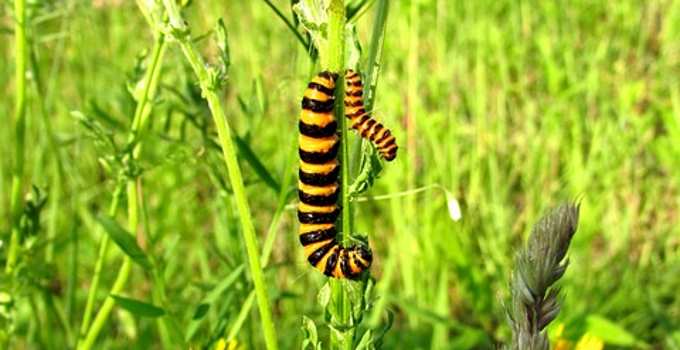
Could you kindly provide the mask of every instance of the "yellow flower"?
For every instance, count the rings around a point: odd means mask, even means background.
[[[604,342],[599,338],[595,336],[588,333],[585,333],[580,339],[576,345],[575,350],[600,350],[604,349]]]
[[[222,338],[218,340],[218,341],[215,345],[214,349],[212,350],[232,350],[243,349],[241,348],[236,340],[228,341],[228,342],[223,338]]]

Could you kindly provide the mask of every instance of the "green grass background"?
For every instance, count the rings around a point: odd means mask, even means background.
[[[375,115],[395,132],[400,146],[397,160],[388,164],[368,195],[383,195],[436,184],[446,187],[462,205],[462,221],[451,221],[444,192],[435,189],[408,196],[357,204],[357,231],[368,234],[376,259],[371,273],[377,280],[377,301],[366,323],[376,327],[390,309],[396,321],[384,340],[386,348],[450,349],[490,348],[510,338],[502,302],[507,297],[512,258],[538,216],[563,200],[578,199],[581,203],[581,222],[569,254],[570,266],[563,280],[563,309],[551,329],[564,326],[563,337],[575,343],[587,331],[604,340],[608,348],[680,349],[680,41],[680,2],[671,0],[479,1],[416,0],[391,2],[376,96]],[[106,148],[92,138],[70,113],[77,110],[98,121],[122,145],[135,107],[127,86],[135,77],[136,58],[153,44],[150,30],[133,2],[97,1],[49,1],[31,5],[30,33],[36,68],[30,78],[26,178],[49,195],[29,256],[24,257],[27,292],[15,297],[12,331],[16,347],[63,349],[68,339],[47,299],[54,301],[75,333],[80,322],[102,231],[93,217],[106,211],[114,183],[98,159],[108,156]],[[171,44],[163,66],[161,89],[141,158],[149,233],[153,240],[149,253],[163,262],[169,311],[183,332],[197,326],[193,344],[206,344],[220,336],[233,322],[251,287],[245,275],[218,297],[201,323],[191,321],[199,302],[245,260],[235,207],[222,199],[230,192],[210,116],[190,71],[177,47]],[[232,62],[224,98],[227,118],[277,182],[296,169],[294,156],[299,101],[307,79],[315,69],[303,47],[263,1],[194,1],[186,15],[195,35],[207,33],[221,16],[228,28]],[[295,212],[287,209],[281,222],[270,266],[266,271],[281,348],[298,348],[302,315],[324,323],[315,295],[325,279],[305,263],[297,240]],[[4,259],[9,233],[9,201],[14,77],[10,1],[4,1],[0,17],[0,114],[4,121],[0,134],[4,144],[0,158],[0,212]],[[160,347],[156,322],[116,309],[99,339],[98,347],[111,349]],[[246,162],[242,162],[250,204],[262,243],[279,195]],[[136,265],[124,295],[149,301],[153,281]],[[253,349],[263,347],[257,312],[254,308],[238,336],[239,343]],[[108,254],[97,305],[113,281],[122,255],[115,246]],[[371,10],[358,20],[359,40],[367,47],[374,14]],[[207,40],[198,42],[209,57],[216,53]],[[288,0],[274,2],[289,16]],[[61,159],[65,174],[58,176],[57,159]],[[50,130],[58,146],[50,145]]]

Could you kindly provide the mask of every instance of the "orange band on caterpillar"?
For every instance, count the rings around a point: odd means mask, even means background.
[[[363,87],[360,74],[352,70],[347,70],[345,76],[346,87],[344,100],[345,108],[345,115],[351,122],[351,127],[359,132],[362,137],[371,141],[375,146],[380,154],[385,160],[390,161],[396,158],[397,151],[398,147],[395,138],[388,129],[371,117],[364,107],[363,96]]]
[[[340,141],[337,135],[337,123],[334,116],[335,88],[337,74],[322,71],[309,83],[302,99],[302,108],[299,124],[299,147],[300,163],[298,189],[299,198],[298,217],[300,223],[299,238],[304,250],[304,254],[310,264],[329,277],[342,278],[357,278],[361,273],[369,268],[372,262],[372,255],[369,249],[362,244],[343,248],[336,240],[337,233],[335,222],[341,211],[336,204],[340,189],[337,181],[339,173],[339,165],[337,158]]]

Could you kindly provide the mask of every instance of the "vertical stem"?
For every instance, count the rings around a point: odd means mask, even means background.
[[[131,260],[126,254],[123,258],[123,262],[109,294],[99,310],[96,316],[88,330],[82,342],[77,345],[79,350],[90,349],[94,344],[98,335],[107,319],[116,301],[110,296],[113,294],[118,294],[124,287],[131,269]],[[138,203],[136,193],[136,185],[134,179],[129,179],[126,184],[128,207],[128,227],[131,232],[135,232],[138,224]]]
[[[145,130],[152,107],[148,105],[149,99],[153,97],[157,89],[160,69],[160,63],[164,54],[166,45],[165,36],[161,34],[155,40],[151,63],[144,78],[144,89],[135,111],[128,141],[128,145],[134,145],[131,158],[135,159],[138,155],[141,145],[139,141],[141,133]],[[103,265],[109,245],[109,235],[104,235],[100,243],[100,247],[95,265],[95,271],[91,288],[88,293],[88,298],[81,326],[79,339],[84,341],[78,345],[78,349],[87,349],[91,348],[108,317],[115,303],[114,299],[109,295],[99,310],[93,322],[90,326],[94,303]],[[137,215],[137,191],[134,179],[127,179],[127,194],[129,218],[129,227],[131,232],[135,232],[138,224]],[[115,294],[121,291],[127,281],[131,267],[130,259],[125,255],[110,294]],[[116,214],[119,203],[118,197],[122,189],[122,183],[117,186],[108,214],[113,218]]]
[[[365,105],[367,111],[372,111],[375,99],[375,93],[377,85],[377,79],[379,71],[387,19],[389,8],[389,4],[388,0],[379,0],[378,2],[368,54],[368,64],[366,74],[368,89],[366,89]]]
[[[262,269],[257,244],[257,240],[241,173],[232,139],[230,128],[219,97],[210,80],[210,75],[205,63],[193,45],[188,34],[188,29],[180,14],[178,7],[174,0],[163,0],[171,26],[176,34],[176,38],[187,60],[190,64],[198,78],[201,89],[208,103],[217,131],[225,162],[236,201],[242,228],[243,237],[248,257],[251,276],[254,285],[267,349],[278,349],[275,329],[273,324],[270,303]]]
[[[342,231],[342,244],[346,246],[350,242],[352,229],[352,213],[349,194],[350,171],[349,162],[349,152],[346,119],[344,115],[344,72],[345,32],[345,8],[343,0],[332,0],[328,9],[328,46],[326,51],[322,53],[322,67],[330,71],[339,73],[339,77],[336,84],[336,117],[340,122],[341,146],[340,150],[341,166],[341,183]],[[339,312],[338,316],[340,324],[346,329],[343,336],[339,337],[332,331],[331,346],[342,349],[352,349],[355,332],[355,328],[351,323],[351,301],[345,287],[347,282],[343,280],[332,279],[331,282],[333,302]]]
[[[24,165],[25,132],[26,122],[26,80],[27,52],[26,23],[25,0],[15,0],[14,4],[15,18],[15,53],[16,57],[15,74],[16,83],[15,88],[15,115],[14,119],[15,127],[15,142],[14,155],[15,159],[12,176],[12,184],[10,204],[11,222],[11,236],[8,251],[8,255],[6,263],[6,274],[12,273],[15,266],[20,245],[20,234],[19,222],[21,214]]]
[[[80,338],[85,336],[89,328],[91,319],[97,290],[100,282],[103,264],[109,244],[109,240],[108,235],[103,235],[101,239],[93,276],[91,285],[89,290],[80,330],[79,337]],[[114,190],[112,200],[107,214],[111,217],[115,217],[120,201],[120,195],[123,189],[122,183],[119,183]]]

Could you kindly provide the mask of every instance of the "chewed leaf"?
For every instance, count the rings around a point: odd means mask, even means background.
[[[454,197],[452,193],[445,189],[447,204],[449,215],[453,221],[458,221],[462,218],[462,214],[460,206],[458,200]]]
[[[328,20],[327,9],[329,6],[329,0],[302,0],[294,5],[293,9],[303,27],[311,36],[317,48],[322,48],[326,47],[327,25]]]
[[[350,196],[355,196],[369,189],[381,172],[383,168],[383,166],[377,155],[377,153],[372,145],[364,140],[362,140],[362,149],[359,173],[350,186],[349,189]]]
[[[313,350],[321,349],[321,343],[318,339],[318,333],[316,325],[313,320],[303,315],[302,330],[304,335],[304,339],[302,345],[302,349],[315,349]]]
[[[356,26],[351,24],[347,24],[345,34],[346,48],[346,63],[347,67],[350,67],[357,71],[360,71],[359,67],[358,67],[361,55],[361,47],[356,30]]]

